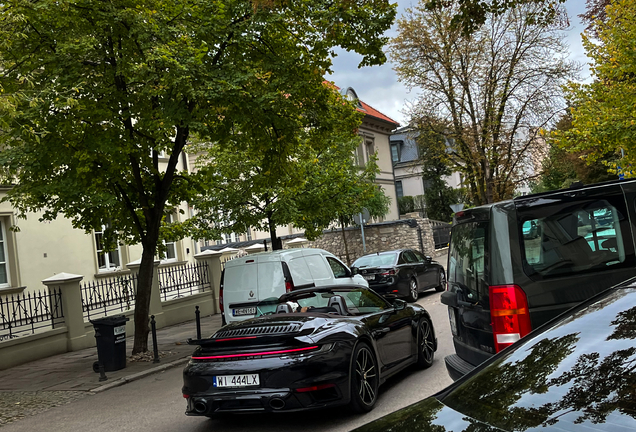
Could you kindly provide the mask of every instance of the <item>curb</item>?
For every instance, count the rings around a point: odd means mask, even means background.
[[[100,386],[88,391],[92,393],[98,393],[132,382],[150,375],[164,371],[183,364],[189,361],[190,355],[185,357],[141,372],[120,378],[112,382]]]

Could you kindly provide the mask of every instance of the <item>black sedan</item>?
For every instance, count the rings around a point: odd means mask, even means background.
[[[361,427],[355,432],[411,432],[438,431],[442,432],[477,431],[483,432],[514,431],[601,431],[624,432],[636,430],[636,284],[633,279],[627,283],[604,292],[534,331],[510,347],[505,349],[438,394]]]
[[[228,412],[255,412],[296,411],[328,407],[350,403],[355,412],[370,411],[376,403],[379,386],[392,375],[412,364],[425,368],[432,364],[437,343],[431,318],[426,310],[418,305],[409,305],[398,298],[391,303],[367,288],[356,286],[332,286],[299,290],[259,303],[258,309],[262,316],[225,326],[208,339],[188,341],[197,346],[184,372],[183,394],[187,401],[186,415],[205,416]]]
[[[413,303],[417,300],[420,292],[433,288],[440,292],[446,289],[446,279],[444,270],[442,265],[428,256],[425,256],[417,250],[403,249],[375,253],[359,257],[351,266],[354,273],[362,275],[369,282],[369,287],[378,293],[388,298],[402,297]]]

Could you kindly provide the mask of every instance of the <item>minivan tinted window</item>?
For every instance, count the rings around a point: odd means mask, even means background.
[[[486,258],[488,226],[488,222],[469,222],[459,224],[453,227],[452,240],[449,247],[448,280],[451,284],[456,284],[463,292],[467,299],[477,300],[480,294],[483,295],[488,293],[488,285],[485,280]]]
[[[532,218],[520,213],[522,249],[525,255],[524,270],[528,276],[536,278],[556,276],[565,276],[570,274],[621,267],[625,265],[627,256],[625,248],[624,235],[620,221],[626,221],[626,211],[616,207],[624,207],[622,200],[613,204],[606,200],[597,200],[564,207],[557,211],[553,208],[539,214],[535,210]]]

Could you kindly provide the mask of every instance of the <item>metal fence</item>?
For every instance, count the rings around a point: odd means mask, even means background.
[[[7,296],[0,296],[0,341],[36,333],[39,330],[55,328],[64,322],[64,316],[62,308],[61,293],[60,289],[51,288],[45,291],[39,291],[31,293]]]
[[[209,278],[209,273],[208,264],[204,262],[180,266],[161,268],[158,271],[159,284],[162,301],[164,301],[204,292],[212,287]]]
[[[238,258],[237,256],[232,256],[221,260],[221,267],[223,271],[225,267],[225,265],[227,262],[232,260]]]
[[[137,274],[129,274],[93,281],[88,281],[81,284],[82,306],[85,319],[97,318],[107,316],[115,312],[120,313],[134,308],[135,300],[137,289]]]
[[[433,220],[429,220],[431,224],[433,232],[433,236],[435,245],[435,249],[442,248],[448,246],[450,239],[450,233],[452,225],[446,222]]]

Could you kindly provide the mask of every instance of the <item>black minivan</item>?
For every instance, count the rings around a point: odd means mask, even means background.
[[[634,238],[636,179],[602,183],[519,197],[512,200],[481,206],[456,213],[449,246],[447,273],[448,287],[441,297],[441,301],[448,306],[450,323],[456,353],[445,358],[449,375],[456,380],[493,355],[567,309],[616,284],[636,275]]]

